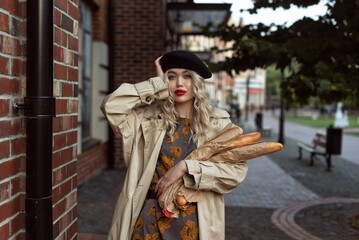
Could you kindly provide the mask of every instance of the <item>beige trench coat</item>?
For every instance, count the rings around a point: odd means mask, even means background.
[[[123,84],[103,101],[101,108],[108,120],[116,136],[121,137],[123,145],[123,155],[125,163],[128,168],[122,191],[117,201],[110,231],[108,236],[108,240],[123,240],[131,238],[134,226],[145,200],[153,176],[161,146],[166,131],[163,126],[163,121],[159,116],[159,111],[155,103],[157,99],[164,99],[168,97],[168,88],[163,82],[161,78],[156,77],[136,84]],[[225,226],[223,193],[229,193],[243,181],[247,172],[247,163],[232,164],[205,162],[193,160],[186,160],[189,172],[194,177],[184,176],[185,187],[202,190],[206,190],[197,206],[199,226],[199,233],[200,239],[205,240],[211,239],[216,240],[225,238]],[[211,119],[221,130],[230,122],[228,112],[215,108],[214,115]],[[209,128],[207,138],[211,137],[219,132]],[[200,139],[196,145],[200,146],[206,139]]]

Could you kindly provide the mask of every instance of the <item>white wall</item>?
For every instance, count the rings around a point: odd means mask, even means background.
[[[91,118],[91,136],[95,139],[99,139],[103,142],[108,141],[108,125],[106,120],[100,109],[101,104],[103,100],[106,96],[109,88],[108,83],[108,47],[106,43],[102,42],[93,42],[92,77],[92,93],[91,97],[92,101]]]

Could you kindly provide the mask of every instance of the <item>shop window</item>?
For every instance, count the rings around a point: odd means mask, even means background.
[[[92,28],[93,30],[92,21],[92,10],[89,5],[81,1],[79,6],[80,10],[79,37],[79,60],[78,64],[79,68],[79,109],[78,124],[79,128],[78,141],[78,152],[80,153],[94,145],[98,143],[98,141],[91,138],[91,93],[92,83],[91,85],[92,73]]]

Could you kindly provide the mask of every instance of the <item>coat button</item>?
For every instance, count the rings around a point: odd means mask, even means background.
[[[151,97],[149,96],[147,96],[145,100],[147,101],[145,102],[150,102],[151,101]]]

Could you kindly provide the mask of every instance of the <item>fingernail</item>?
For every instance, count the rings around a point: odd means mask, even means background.
[[[156,197],[156,200],[158,200],[159,196],[158,194]]]

